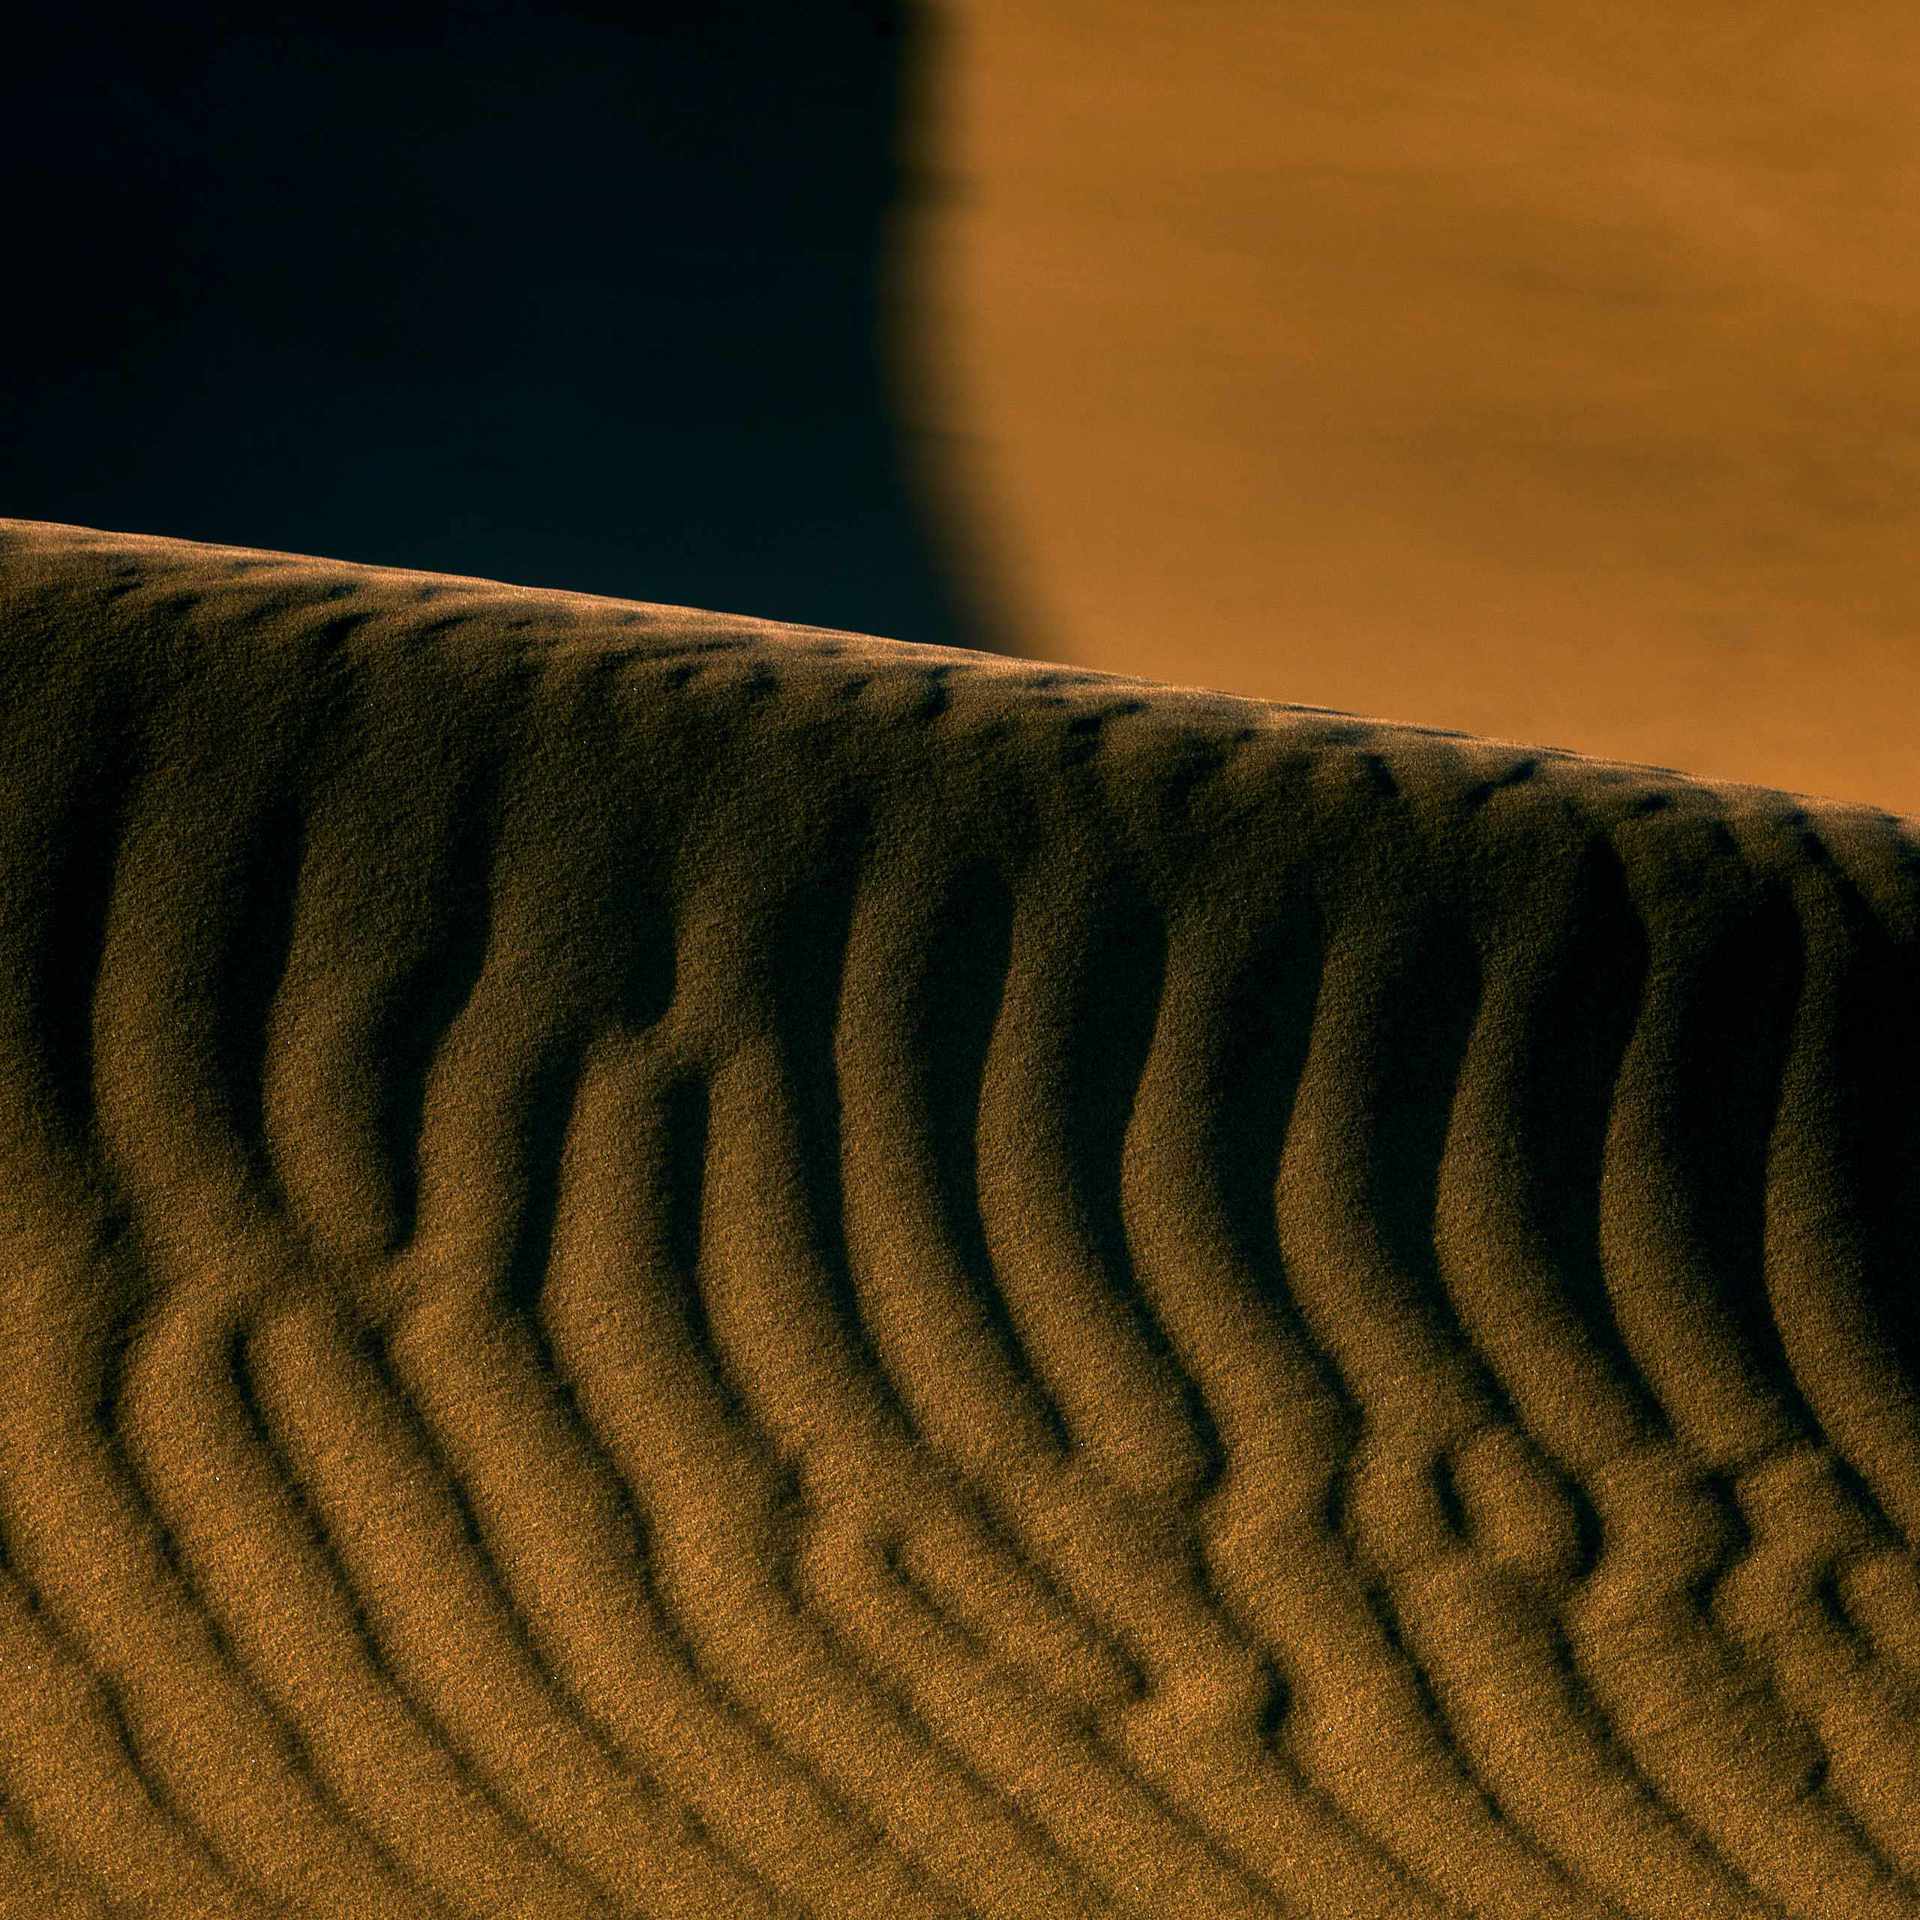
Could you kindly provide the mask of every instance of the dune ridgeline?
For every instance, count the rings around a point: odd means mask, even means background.
[[[1920,822],[1411,727],[724,615],[14,520],[0,533],[0,1915],[528,1920],[1915,1920],[1920,1914],[1920,1323]]]

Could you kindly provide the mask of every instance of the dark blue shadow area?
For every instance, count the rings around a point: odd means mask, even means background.
[[[18,35],[0,96],[15,293],[8,305],[0,512],[743,611],[946,644],[993,646],[988,613],[927,504],[884,363],[893,236],[917,186],[902,141],[909,104],[921,95],[931,24],[914,0],[709,4],[662,7],[461,4],[366,22],[315,6],[164,12],[133,28],[48,9]]]

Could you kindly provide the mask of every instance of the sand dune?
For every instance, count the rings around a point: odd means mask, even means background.
[[[1920,132],[1909,76],[1920,68],[1920,12],[1888,0],[1825,9],[1710,0],[1663,8],[1500,0],[1047,0],[946,0],[923,110],[906,129],[941,192],[904,231],[916,287],[902,407],[946,432],[936,477],[1036,650],[1050,658],[1399,717],[1920,812],[1910,716],[1920,704],[1920,356]]]
[[[821,1920],[1054,1920],[1060,1916],[1911,1919],[1920,1909],[1920,1433],[1910,1253],[1920,1221],[1920,829],[1891,815],[1330,714],[744,619],[215,547],[0,522],[6,793],[0,812],[0,1912],[29,1916],[813,1916]]]

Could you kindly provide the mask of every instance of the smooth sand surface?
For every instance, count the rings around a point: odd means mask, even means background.
[[[1912,717],[1920,704],[1920,188],[1920,12],[1896,0],[1823,8],[1742,0],[1626,5],[1583,0],[944,0],[918,144],[947,191],[910,230],[922,284],[913,350],[963,505],[1035,650],[1091,666],[1375,713],[1920,812]]]
[[[0,524],[0,1913],[11,1916],[308,1916],[1256,1920],[1913,1920],[1920,1912],[1920,1438],[1912,1252],[1920,1222],[1920,821],[1360,719],[720,615],[18,521]]]

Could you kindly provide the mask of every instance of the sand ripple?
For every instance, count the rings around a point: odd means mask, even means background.
[[[0,765],[0,1913],[11,1915],[1280,1920],[1920,1917],[1920,1346],[1910,1260],[1920,1229],[1920,829],[1884,814],[1328,714],[748,620],[226,549],[0,522]]]

